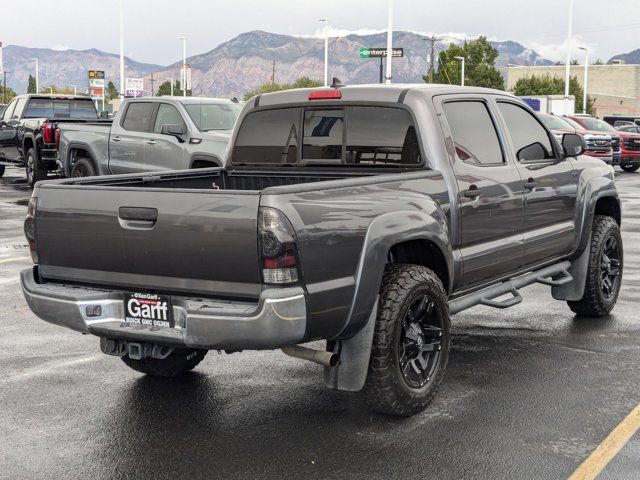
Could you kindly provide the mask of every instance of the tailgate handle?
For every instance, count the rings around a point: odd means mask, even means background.
[[[139,229],[150,228],[154,226],[157,220],[158,215],[158,211],[156,208],[136,207],[119,207],[118,214],[120,223],[123,228],[128,228]]]

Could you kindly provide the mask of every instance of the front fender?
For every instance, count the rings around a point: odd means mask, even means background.
[[[615,199],[619,207],[619,196],[615,186],[613,170],[609,167],[604,165],[597,167],[583,170],[580,178],[577,196],[575,223],[576,227],[576,247],[572,255],[573,258],[577,258],[584,250],[588,246],[596,205],[598,200],[605,197],[609,197]]]
[[[449,285],[444,286],[450,292],[453,276],[453,255],[450,243],[447,218],[443,211],[435,202],[431,202],[431,211],[405,211],[385,213],[375,218],[369,225],[362,248],[355,279],[355,291],[353,300],[345,326],[335,338],[348,338],[364,327],[371,314],[373,306],[376,302],[389,252],[394,245],[413,240],[426,240],[434,243],[444,256],[448,270]]]

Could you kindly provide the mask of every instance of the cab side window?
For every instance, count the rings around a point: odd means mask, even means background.
[[[505,121],[507,130],[509,134],[518,160],[521,161],[535,161],[555,159],[555,154],[548,134],[537,119],[528,111],[524,108],[513,103],[507,102],[498,102],[499,109]]]
[[[154,128],[154,133],[161,133],[162,125],[179,125],[182,127],[182,131],[185,132],[186,130],[186,126],[182,117],[179,111],[172,105],[162,103],[164,104],[160,104],[156,117]]]
[[[26,99],[24,98],[19,98],[17,102],[14,110],[11,115],[10,119],[15,120],[19,120],[22,115],[24,108],[26,104]]]
[[[6,122],[10,120],[13,113],[13,111],[17,102],[17,100],[13,100],[6,108],[4,112],[3,113],[2,120]]]
[[[478,100],[448,101],[443,107],[453,139],[457,157],[462,161],[469,164],[479,166],[488,166],[505,165],[503,154],[494,123],[484,102]]]
[[[128,106],[122,126],[125,130],[143,132],[148,132],[150,128],[151,120],[154,108],[154,104],[150,102],[135,102]]]

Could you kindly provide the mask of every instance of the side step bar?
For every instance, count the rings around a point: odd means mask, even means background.
[[[467,295],[449,302],[450,315],[453,315],[462,311],[478,305],[483,305],[495,308],[503,309],[511,307],[518,304],[523,300],[518,290],[523,287],[536,283],[540,283],[551,286],[558,286],[574,281],[568,270],[572,263],[568,261],[564,261],[517,277],[512,278],[501,283]],[[494,299],[510,293],[512,297],[499,301]]]

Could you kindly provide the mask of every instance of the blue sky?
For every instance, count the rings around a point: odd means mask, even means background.
[[[125,0],[125,53],[137,61],[164,64],[172,63],[182,55],[178,36],[188,35],[187,55],[205,52],[240,33],[257,29],[292,35],[314,35],[320,33],[319,17],[328,17],[333,33],[380,31],[386,28],[387,0],[268,0],[181,0],[177,1],[153,0]],[[395,29],[429,33],[456,33],[471,38],[481,34],[497,40],[515,40],[553,60],[563,59],[567,24],[567,0],[395,0]],[[84,0],[31,0],[26,3],[3,0],[0,39],[3,43],[34,47],[86,49],[93,48],[111,52],[118,52],[118,0],[91,2]],[[591,58],[607,59],[613,55],[640,48],[640,0],[575,0],[574,45],[589,46]],[[25,18],[24,5],[28,5],[28,28],[21,18]]]

